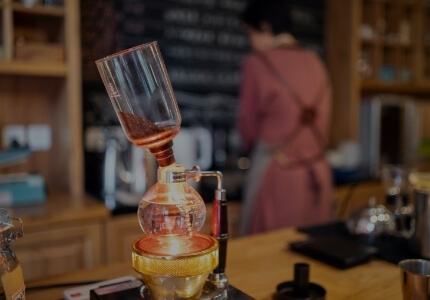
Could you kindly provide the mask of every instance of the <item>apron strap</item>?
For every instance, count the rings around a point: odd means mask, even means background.
[[[315,204],[318,204],[321,190],[321,186],[318,180],[313,164],[324,157],[324,150],[326,146],[326,142],[321,132],[316,125],[315,121],[318,117],[316,108],[322,100],[321,93],[325,85],[324,81],[319,88],[313,100],[311,105],[306,105],[301,97],[277,71],[268,58],[263,53],[259,53],[258,56],[271,73],[281,84],[290,95],[293,101],[301,110],[300,122],[287,136],[280,145],[275,148],[274,153],[274,158],[282,168],[306,167],[311,191],[312,191]],[[285,153],[285,147],[289,146],[305,127],[309,127],[314,137],[320,146],[320,151],[313,157],[294,162],[290,162],[287,155]]]
[[[301,160],[296,163],[300,164],[309,165],[315,160],[317,160],[323,157],[323,153],[326,146],[326,142],[321,132],[314,122],[318,118],[316,107],[320,104],[322,97],[319,96],[324,87],[324,82],[319,88],[310,106],[306,105],[302,99],[289,84],[276,70],[272,64],[262,52],[257,55],[274,77],[278,80],[291,96],[293,101],[301,110],[300,122],[296,126],[276,148],[275,151],[275,158],[279,159],[281,166],[286,167],[291,164],[290,163],[283,150],[296,138],[305,127],[309,127],[314,136],[321,148],[319,153],[315,156],[309,159]],[[280,157],[284,154],[284,158]]]

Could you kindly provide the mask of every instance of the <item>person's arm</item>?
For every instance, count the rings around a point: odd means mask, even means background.
[[[259,87],[257,67],[255,57],[249,57],[244,60],[241,69],[241,80],[239,114],[237,127],[241,136],[245,151],[250,152],[257,138],[259,124],[258,120],[260,111],[259,106],[260,89]]]

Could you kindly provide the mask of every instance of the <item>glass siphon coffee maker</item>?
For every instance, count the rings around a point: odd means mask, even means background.
[[[10,244],[18,238],[23,237],[23,232],[22,221],[17,218],[10,218],[7,210],[0,207],[0,299],[12,300],[25,299],[25,288],[21,266]],[[19,228],[15,229],[11,220],[19,221]]]
[[[217,171],[202,172],[197,165],[190,170],[176,163],[172,148],[173,144],[172,140],[180,131],[181,118],[173,90],[157,42],[153,42],[125,50],[98,60],[96,64],[108,94],[127,138],[138,147],[147,148],[154,154],[159,166],[158,171],[158,180],[146,193],[140,201],[137,214],[139,223],[144,235],[132,244],[132,264],[134,269],[142,275],[144,282],[143,297],[150,299],[225,299],[233,297],[237,299],[252,299],[229,286],[225,271],[226,253],[228,236],[227,221],[226,191],[222,186],[222,174]],[[191,179],[197,181],[206,176],[217,177],[218,183],[213,202],[212,232],[210,236],[199,232],[205,222],[206,214],[206,206],[200,195],[187,181]]]

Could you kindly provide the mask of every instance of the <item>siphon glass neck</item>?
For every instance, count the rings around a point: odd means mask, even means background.
[[[170,141],[167,143],[157,147],[149,148],[150,152],[154,154],[157,161],[160,167],[165,167],[175,163],[175,159],[172,147],[173,147],[173,143],[174,142]]]

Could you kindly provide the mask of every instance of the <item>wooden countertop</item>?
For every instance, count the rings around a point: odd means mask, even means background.
[[[298,262],[306,262],[310,264],[310,281],[324,287],[327,293],[326,299],[370,300],[375,299],[401,299],[400,272],[397,266],[380,260],[375,260],[363,265],[346,270],[340,270],[317,261],[287,250],[289,241],[299,240],[307,236],[292,229],[286,229],[265,234],[234,240],[229,244],[229,253],[227,265],[227,272],[231,284],[258,299],[271,299],[278,283],[293,280],[294,264]]]
[[[324,287],[327,292],[326,299],[370,300],[375,299],[402,299],[400,281],[400,272],[398,266],[379,260],[374,260],[366,264],[345,270],[340,270],[287,250],[287,242],[307,237],[291,228],[259,235],[233,239],[229,242],[226,273],[231,284],[257,299],[270,300],[279,282],[293,280],[294,264],[298,262],[306,262],[310,264],[310,281]],[[89,270],[83,270],[58,276],[26,282],[27,288],[42,285],[99,280],[105,280],[127,275],[138,276],[131,267],[131,262],[99,267]],[[53,289],[27,291],[27,299],[62,299],[62,291],[66,288],[62,287]]]
[[[8,209],[11,216],[18,217],[22,219],[24,225],[25,231],[58,224],[72,222],[77,222],[85,220],[107,219],[110,216],[110,212],[102,202],[91,196],[85,195],[78,197],[72,196],[68,193],[61,191],[50,191],[44,204],[22,206],[12,207]]]

